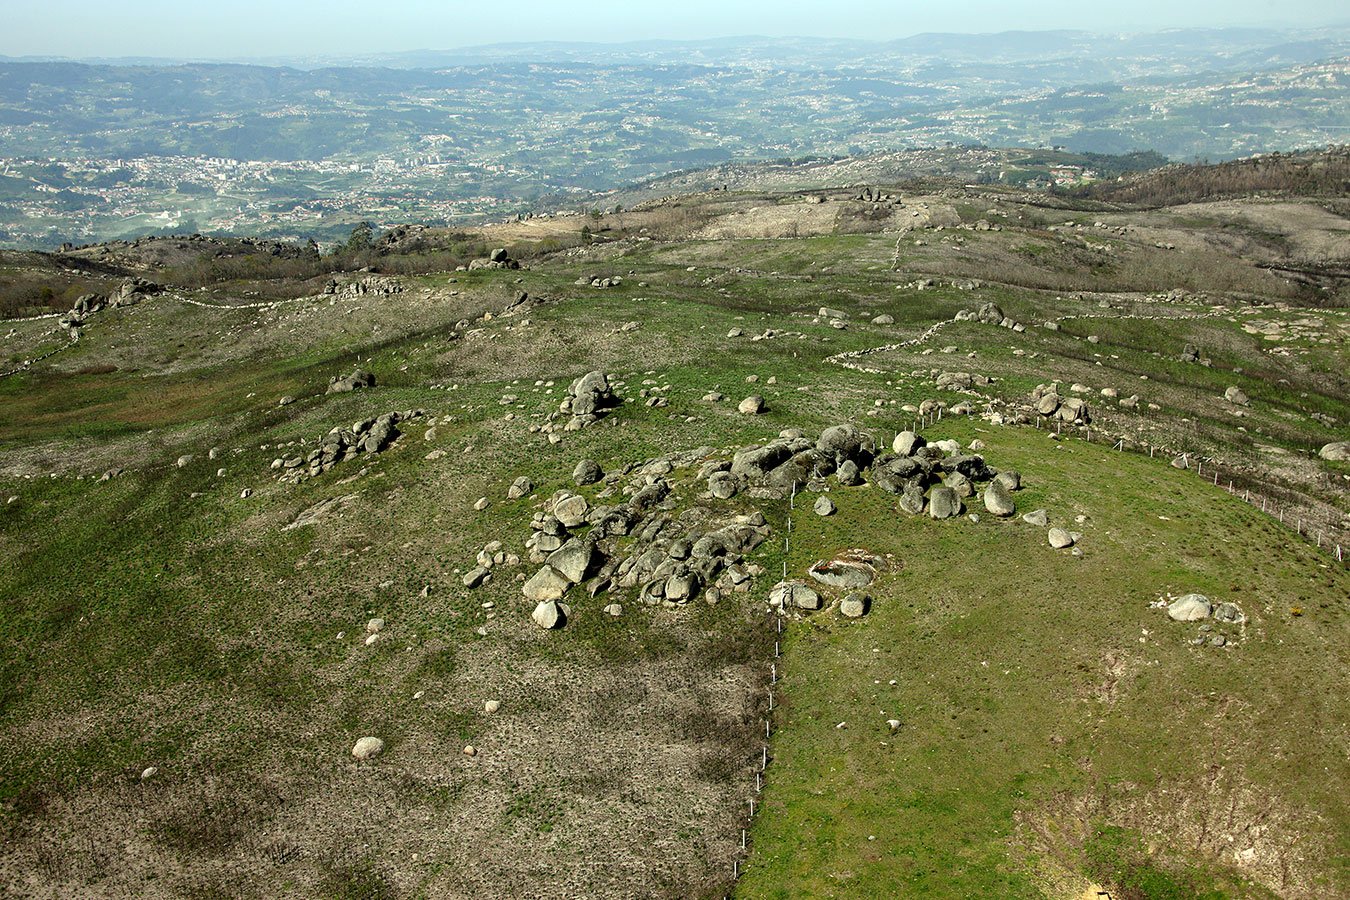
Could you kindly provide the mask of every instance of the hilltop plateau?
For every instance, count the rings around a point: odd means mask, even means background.
[[[1350,230],[1340,149],[1270,162],[1256,185],[1250,164],[1163,168],[1060,193],[853,160],[691,174],[611,197],[591,215],[536,215],[478,229],[360,227],[335,247],[191,234],[0,256],[0,871],[0,895],[168,897],[1093,897],[1333,897],[1350,895],[1350,770],[1345,766],[1350,655]]]

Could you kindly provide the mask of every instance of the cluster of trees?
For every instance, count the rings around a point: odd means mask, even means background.
[[[100,282],[91,279],[73,278],[50,275],[31,275],[26,272],[0,278],[0,318],[14,318],[69,310],[81,294],[100,291]]]
[[[1305,196],[1345,196],[1350,190],[1350,145],[1294,154],[1276,153],[1211,165],[1176,165],[1111,182],[1101,182],[1073,190],[1071,194],[1088,198],[1151,207],[1262,194]]]

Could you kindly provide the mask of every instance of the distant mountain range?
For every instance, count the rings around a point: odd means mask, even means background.
[[[1344,142],[1350,133],[1350,26],[1310,31],[1219,29],[1116,36],[1069,31],[920,35],[893,42],[759,38],[615,44],[531,43],[333,59],[288,59],[285,66],[235,62],[0,60],[0,243],[23,245],[108,238],[187,228],[294,236],[334,233],[358,220],[463,222],[579,203],[599,192],[708,166],[774,160],[867,155],[946,144],[1062,148],[1081,153],[1156,151],[1172,159],[1225,158]]]

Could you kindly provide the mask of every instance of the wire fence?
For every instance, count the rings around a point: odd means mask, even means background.
[[[1329,505],[1319,508],[1306,496],[1292,489],[1284,489],[1261,480],[1249,472],[1228,465],[1213,457],[1193,452],[1175,450],[1121,436],[1109,435],[1098,429],[1095,435],[1091,426],[1070,426],[1066,430],[1062,420],[1055,420],[1053,427],[1060,437],[1078,438],[1086,442],[1108,444],[1114,451],[1146,454],[1153,459],[1161,458],[1174,468],[1191,473],[1260,510],[1282,526],[1294,530],[1298,537],[1307,541],[1344,566],[1350,553],[1350,531],[1334,518],[1345,515]],[[1038,416],[1034,420],[1035,428],[1048,430],[1053,426]]]
[[[752,765],[754,784],[747,798],[746,817],[740,831],[736,847],[733,853],[731,877],[733,884],[738,881],[743,873],[743,864],[751,852],[750,831],[756,816],[762,812],[763,806],[759,801],[765,788],[770,766],[774,758],[770,751],[770,742],[774,734],[775,690],[781,678],[782,649],[787,611],[785,606],[769,607],[770,627],[773,631],[773,655],[768,664],[765,713],[762,719],[763,731],[762,747],[757,763]],[[790,493],[788,510],[785,520],[781,569],[781,581],[788,581],[788,560],[791,554],[794,529],[793,519],[798,491],[795,483]],[[942,412],[940,408],[913,419],[912,429],[916,434],[942,420]]]
[[[1077,438],[1089,443],[1106,443],[1117,452],[1147,453],[1150,458],[1157,458],[1161,449],[1174,468],[1191,472],[1267,514],[1344,565],[1350,541],[1345,531],[1312,514],[1306,505],[1281,496],[1246,473],[1227,468],[1213,458],[1184,452],[1177,455],[1158,446],[1132,442],[1127,438],[1109,438],[1099,430],[1095,440],[1090,426],[1070,426],[1066,433],[1062,419],[1051,424],[1038,416],[1033,419],[1035,428],[1048,430],[1052,427],[1060,438]],[[769,745],[774,734],[775,690],[781,677],[782,646],[787,609],[770,606],[770,626],[773,630],[773,657],[769,660],[761,753],[753,769],[754,782],[747,798],[746,814],[733,855],[731,877],[734,885],[743,874],[743,864],[751,852],[750,832],[756,816],[763,812],[761,798],[773,759]],[[784,531],[781,580],[788,580],[788,560],[791,554],[795,505],[797,490],[794,485],[790,496]],[[913,418],[910,429],[917,435],[943,421],[944,410],[940,407]],[[1111,900],[1112,894],[1099,889],[1096,897]]]

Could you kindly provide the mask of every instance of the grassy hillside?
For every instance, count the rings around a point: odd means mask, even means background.
[[[233,272],[197,291],[204,266],[136,267],[166,290],[89,317],[76,343],[52,318],[4,322],[0,398],[0,891],[13,896],[920,896],[1077,897],[1097,885],[1120,897],[1326,897],[1350,893],[1345,718],[1348,573],[1325,548],[1350,533],[1350,466],[1316,456],[1350,421],[1344,289],[1289,282],[1255,263],[1290,264],[1301,245],[1343,259],[1343,220],[1315,203],[1289,202],[1092,214],[1028,206],[1001,192],[953,191],[887,203],[719,192],[590,220],[513,223],[455,245],[511,246],[526,268],[428,272],[437,241],[369,260],[382,272],[340,272],[336,293],[300,290],[295,272]],[[532,519],[563,488],[596,505],[620,504],[655,478],[671,492],[649,516],[673,523],[658,547],[759,512],[768,538],[746,554],[750,588],[679,606],[645,603],[637,587],[569,591],[566,626],[541,630],[524,595]],[[708,494],[708,466],[795,428],[809,437],[850,421],[887,447],[925,404],[972,404],[923,430],[930,440],[980,441],[988,464],[1022,473],[1015,516],[934,520],[902,513],[893,493],[823,480],[836,513],[756,487],[723,501]],[[785,616],[780,658],[770,588],[849,547],[881,559],[868,615],[848,621],[833,607]],[[295,484],[277,478],[335,429],[395,411],[407,413],[392,444]],[[565,431],[557,409],[574,378],[607,371],[622,403],[593,426]],[[1253,505],[1167,461],[1185,451],[1322,532],[1321,549]],[[1038,429],[1028,393],[1050,380],[1091,405],[1091,428]],[[1172,622],[1156,601],[1194,591],[1241,607],[1244,624]],[[492,541],[516,556],[475,589],[462,581]],[[1082,538],[1058,551],[1020,514],[1038,509]],[[97,289],[112,292],[133,263],[127,247],[108,249]],[[360,366],[378,379],[365,390],[327,394],[329,380]],[[953,317],[994,302],[1017,329]],[[578,488],[571,472],[588,457],[613,478]],[[352,745],[369,735],[385,742],[380,756],[356,761]],[[620,554],[651,543],[637,534],[608,541]],[[736,412],[750,393],[766,399],[763,415]],[[523,475],[534,490],[513,500],[507,489]]]

